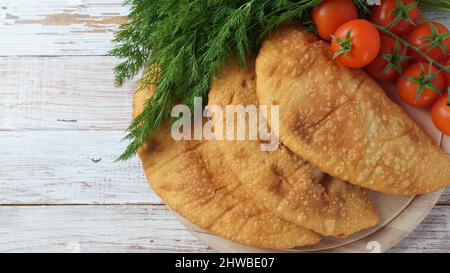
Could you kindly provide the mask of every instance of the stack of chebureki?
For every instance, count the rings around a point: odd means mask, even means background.
[[[209,97],[209,105],[280,105],[280,132],[281,148],[272,152],[261,152],[259,141],[175,141],[171,138],[169,125],[164,126],[139,153],[148,179],[155,192],[174,210],[193,223],[218,235],[241,244],[277,249],[316,244],[324,236],[343,237],[376,225],[379,218],[362,187],[389,194],[406,195],[422,194],[446,187],[450,182],[450,160],[414,122],[394,103],[389,100],[379,86],[362,71],[344,68],[332,60],[329,47],[312,35],[294,26],[285,26],[270,35],[264,43],[256,60],[249,60],[245,69],[231,62],[216,76]],[[146,99],[152,95],[153,87],[135,94],[133,106],[133,115],[140,113]]]

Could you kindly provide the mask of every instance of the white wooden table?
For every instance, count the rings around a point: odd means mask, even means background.
[[[123,150],[126,144],[119,142],[129,121],[133,83],[119,90],[114,88],[112,69],[118,61],[105,55],[112,47],[111,39],[130,8],[122,6],[122,0],[0,0],[0,252],[80,251],[85,252],[207,252],[211,250],[187,231],[149,188],[137,159],[122,163],[112,163]],[[450,214],[450,190],[447,191],[427,219],[405,240],[392,251],[399,252],[450,252],[449,224]],[[450,25],[449,14],[428,14],[427,16]],[[443,136],[442,146],[450,154],[450,139]]]

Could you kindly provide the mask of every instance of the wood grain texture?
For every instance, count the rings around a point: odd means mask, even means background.
[[[214,251],[208,248],[184,228],[176,217],[164,206],[149,205],[123,206],[91,206],[4,206],[0,207],[0,215],[3,219],[0,223],[0,252],[144,252],[207,252]],[[450,246],[449,230],[450,208],[446,207],[436,207],[414,232],[397,247],[391,251],[395,252],[447,252]],[[14,226],[14,232],[11,232],[11,226]]]
[[[55,207],[37,206],[9,206],[0,208],[0,252],[195,252],[204,252],[209,250],[184,228],[175,217],[163,206],[94,206],[59,206]],[[15,227],[13,233],[11,227]]]
[[[450,207],[446,206],[436,206],[431,212],[425,220],[406,238],[390,251],[393,252],[437,252],[448,253],[450,248]]]
[[[123,5],[124,0],[19,0],[0,0],[0,31],[1,35],[0,44],[0,56],[24,56],[49,55],[53,56],[60,55],[105,55],[112,47],[112,40],[119,24],[126,21],[125,17],[130,9]]]
[[[0,94],[2,98],[0,102],[0,130],[125,130],[130,120],[130,107],[132,95],[135,85],[133,81],[120,89],[114,88],[112,68],[117,62],[114,58],[103,56],[92,56],[90,57],[9,57],[0,59]],[[441,145],[446,152],[450,154],[450,137],[444,135]]]
[[[434,193],[415,197],[410,204],[390,221],[383,224],[375,230],[370,231],[361,238],[348,238],[341,240],[337,240],[333,238],[324,238],[317,246],[308,246],[301,248],[287,251],[292,252],[310,252],[357,253],[373,253],[386,252],[390,250],[417,228],[420,223],[428,216],[434,207],[442,192],[442,191]],[[270,250],[245,246],[231,242],[198,227],[190,223],[185,219],[180,217],[181,222],[197,237],[199,238],[212,248],[220,252],[255,253],[261,253],[274,252]],[[275,252],[287,252],[285,250]],[[448,251],[444,247],[443,251]]]
[[[446,153],[450,154],[450,136],[444,135],[442,141],[441,146]]]
[[[0,0],[0,155],[0,252],[42,252],[46,251],[57,252],[75,251],[90,252],[201,252],[212,251],[188,232],[152,192],[143,176],[138,160],[113,165],[113,161],[125,146],[120,140],[129,121],[131,98],[134,87],[133,83],[120,90],[114,89],[112,70],[118,60],[104,56],[113,46],[111,39],[130,8],[122,5],[123,0]],[[426,220],[405,240],[393,252],[449,252],[450,189],[446,190],[439,203]],[[445,13],[425,13],[426,16],[450,26],[450,17]],[[450,154],[450,137],[443,137],[441,146]]]
[[[152,192],[144,176],[138,158],[130,161],[114,163],[113,162],[125,147],[125,143],[120,141],[123,135],[123,131],[43,131],[0,131],[0,153],[2,157],[0,168],[0,204],[41,204],[66,204],[161,204],[161,200]],[[450,189],[447,190],[438,204],[450,205]]]
[[[125,130],[131,119],[130,107],[134,86],[132,82],[119,90],[114,87],[112,69],[117,62],[111,57],[12,57],[8,58],[0,58],[0,130],[118,130]]]
[[[450,205],[450,188],[447,188],[444,192],[439,201],[437,204],[438,205]]]
[[[135,159],[125,162],[115,163],[113,162],[123,150],[126,144],[120,142],[123,133],[119,131],[59,131],[36,131],[32,132],[22,131],[14,132],[0,132],[0,152],[1,156],[0,171],[0,204],[4,205],[25,204],[145,204],[161,204],[160,200],[151,190],[143,174],[139,161]]]
[[[129,10],[129,6],[123,6],[123,0],[19,0],[0,0],[0,32],[2,36],[0,40],[0,56],[53,56],[74,55],[78,56],[93,55],[105,55],[113,47],[112,40],[119,24],[125,21],[125,17]],[[425,16],[450,26],[450,17],[442,12],[424,11]]]

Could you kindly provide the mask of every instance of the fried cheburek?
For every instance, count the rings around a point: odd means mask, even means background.
[[[362,71],[345,68],[333,60],[329,45],[295,26],[282,27],[269,36],[264,43],[257,59],[256,69],[257,79],[257,96],[260,104],[280,105],[280,141],[291,150],[329,174],[360,186],[385,193],[399,195],[413,195],[432,192],[443,188],[450,184],[450,160],[421,128],[397,105],[388,98],[378,84]]]
[[[196,141],[174,141],[172,137],[168,126],[163,126],[159,132],[154,135],[148,146],[139,151],[144,171],[154,191],[164,200],[167,205],[191,222],[220,236],[242,244],[265,248],[280,249],[315,244],[320,241],[320,236],[309,230],[281,219],[256,203],[243,191],[241,183],[223,163],[222,156],[215,141],[204,142]],[[148,89],[135,94],[133,105],[133,115],[135,116],[142,111],[144,101],[153,93],[153,86]]]
[[[316,168],[293,153],[283,146],[272,152],[261,152],[260,140],[232,141],[226,141],[219,141],[219,146],[225,165],[233,170],[234,174],[243,184],[243,189],[253,196],[256,202],[261,204],[274,214],[288,221],[300,225],[324,235],[345,236],[377,224],[378,216],[367,197],[362,189],[339,180],[327,177]],[[254,60],[248,60],[246,68],[241,68],[235,63],[231,62],[215,77],[212,88],[209,94],[209,105],[216,105],[224,109],[228,105],[239,105],[244,106],[257,105]],[[249,130],[251,124],[246,124],[246,130]],[[250,118],[247,114],[247,123]]]

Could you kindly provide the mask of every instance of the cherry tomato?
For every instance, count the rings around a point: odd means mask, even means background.
[[[380,50],[380,36],[376,28],[369,21],[361,19],[355,19],[345,23],[336,30],[331,46],[333,52],[338,61],[345,66],[352,68],[361,68],[372,62],[378,54]]]
[[[334,34],[338,27],[344,23],[358,17],[358,12],[356,7],[352,0],[326,0],[314,8],[313,7],[312,13],[312,17],[315,23],[320,37],[327,41],[331,41],[331,34]]]
[[[446,81],[447,86],[449,86],[450,84],[450,72],[442,71],[444,72],[442,72]],[[446,67],[450,67],[450,58],[448,58],[446,63],[445,64]]]
[[[406,66],[408,62],[405,53],[405,48],[401,43],[397,43],[396,40],[384,34],[381,38],[381,47],[380,52],[373,62],[372,62],[367,66],[365,67],[365,71],[371,75],[374,79],[379,80],[386,81],[395,80]],[[388,63],[390,68],[386,71],[385,69],[388,65]]]
[[[444,81],[443,77],[441,73],[437,73],[435,77],[431,79],[427,79],[431,75],[439,71],[436,67],[432,66],[430,71],[430,65],[427,63],[415,63],[407,68],[401,77],[397,80],[397,91],[400,97],[408,104],[412,106],[425,108],[430,106],[439,98],[439,94],[430,88],[430,84],[433,84],[437,91],[441,92],[444,88]],[[420,81],[424,88],[422,93],[419,98],[417,98],[419,90],[419,83],[415,81],[406,79],[409,77],[412,77],[417,79],[422,78]]]
[[[450,106],[447,105],[448,99],[448,92],[447,94],[441,97],[433,106],[431,110],[431,114],[433,122],[438,129],[443,133],[447,135],[450,135]]]
[[[401,0],[400,3],[396,0],[381,0],[381,5],[376,5],[372,8],[371,13],[371,18],[370,20],[376,24],[388,27],[391,31],[401,36],[409,33],[413,28],[418,19],[419,15],[419,10],[416,1],[412,0]],[[415,24],[411,24],[412,21]]]
[[[427,22],[421,24],[414,29],[410,34],[408,38],[408,42],[417,47],[421,47],[422,52],[427,54],[430,57],[438,62],[446,61],[447,55],[450,51],[450,36],[443,39],[447,32],[448,34],[448,29],[443,25],[439,23],[435,22]],[[426,62],[427,60],[419,54],[411,49],[408,50],[408,55],[413,56],[415,60],[419,61]],[[439,39],[442,39],[441,43],[446,50],[444,51],[436,44],[430,46],[430,44],[439,42]]]

